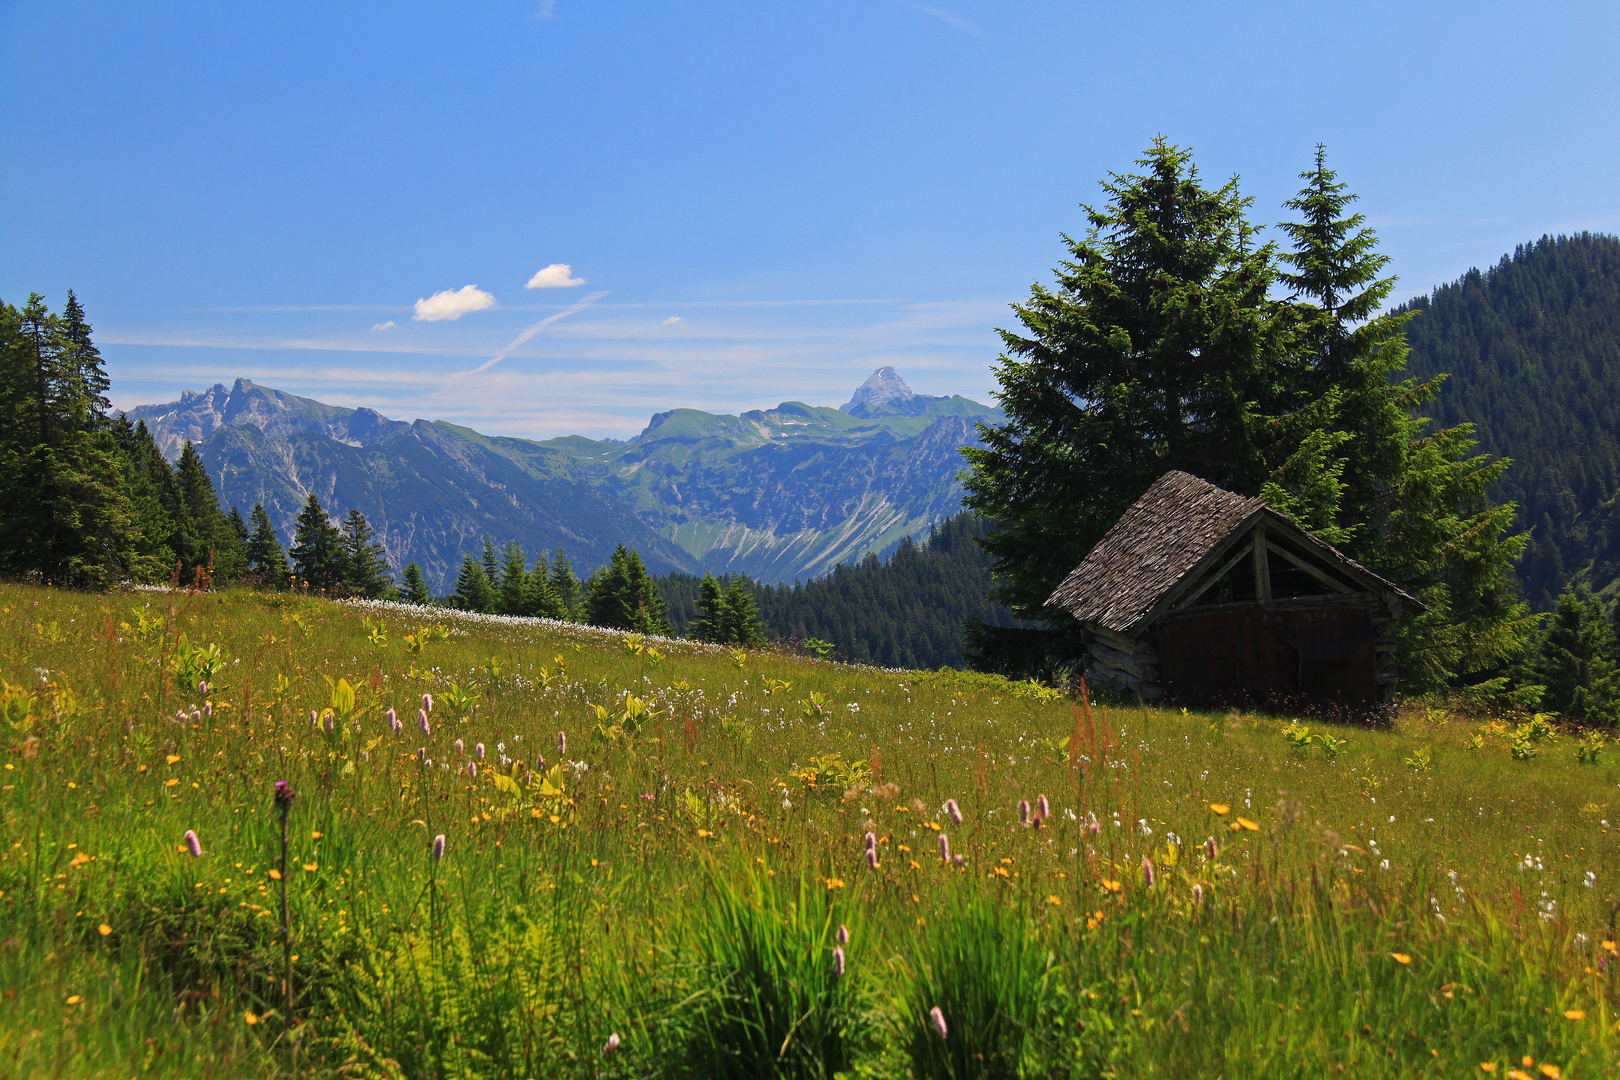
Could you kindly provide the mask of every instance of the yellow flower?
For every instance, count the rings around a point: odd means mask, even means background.
[[[557,814],[553,814],[549,816],[549,822],[552,824],[557,824],[560,822],[560,818]]]
[[[178,778],[171,777],[165,781],[165,786],[170,787],[177,786],[180,782]]]
[[[941,830],[940,824],[936,821],[931,821],[926,823],[926,827],[937,832]]]
[[[1565,1017],[1572,1021],[1581,1021],[1585,1019],[1586,1014],[1584,1010],[1573,1009],[1564,1011]]]
[[[1239,816],[1236,820],[1236,824],[1242,828],[1251,831],[1257,831],[1259,827],[1257,823],[1249,819]]]
[[[1535,1080],[1531,1075],[1517,1068],[1508,1070],[1507,1077],[1511,1080]]]
[[[915,870],[920,870],[922,865],[915,860],[908,860],[910,867]]]
[[[1218,815],[1224,816],[1229,812],[1230,806],[1226,804],[1214,803],[1209,804],[1211,811]]]
[[[1046,903],[1053,906],[1061,906],[1062,902],[1060,897],[1054,894],[1055,895],[1049,895],[1046,899]]]
[[[311,835],[312,839],[320,839],[325,835],[321,832],[312,830]]]
[[[1484,1062],[1479,1065],[1481,1070],[1487,1073],[1494,1073],[1497,1065],[1493,1062]]]
[[[1620,951],[1620,943],[1612,940],[1602,942],[1602,947],[1606,950],[1613,952]]]
[[[66,1000],[66,1005],[78,1005],[82,1000],[82,996],[74,994],[68,997]]]
[[[303,869],[307,872],[316,872],[319,868],[318,863],[303,863]]]
[[[1522,1066],[1527,1069],[1533,1066],[1534,1060],[1531,1056],[1525,1055],[1521,1060]]]
[[[256,1025],[259,1021],[259,1016],[248,1010],[244,1015],[245,1022],[249,1025]]]
[[[996,866],[993,871],[994,875],[1004,878],[1010,877],[1008,870],[1002,866]]]
[[[112,933],[112,928],[109,924],[103,923],[98,926],[99,935],[106,937]]]
[[[1120,891],[1122,887],[1122,882],[1115,880],[1109,880],[1105,879],[1101,881],[1101,886],[1106,890],[1116,892]]]
[[[704,838],[708,838],[711,834],[707,829],[697,829],[697,835],[700,839]]]
[[[1552,1080],[1560,1080],[1562,1073],[1561,1067],[1552,1064],[1544,1063],[1539,1067],[1542,1074]]]
[[[536,808],[531,810],[531,818],[538,819],[542,817],[542,813],[540,809]]]
[[[269,877],[273,880],[281,880],[282,875],[278,869],[271,869],[268,871]]]
[[[1399,953],[1392,953],[1391,956],[1399,963],[1403,965],[1410,965],[1412,958],[1409,954]]]
[[[180,755],[172,754],[166,755],[166,764],[171,765],[178,763],[182,760]]]
[[[840,889],[845,887],[845,883],[841,878],[835,877],[830,877],[825,880],[826,887],[830,890],[835,889]]]

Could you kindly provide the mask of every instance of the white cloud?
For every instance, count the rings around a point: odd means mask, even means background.
[[[585,284],[585,279],[573,277],[570,264],[550,264],[531,277],[525,287],[529,289],[546,288],[573,287]]]
[[[396,324],[394,320],[389,320],[383,323],[375,324],[370,328],[374,331],[382,331],[394,328]]]
[[[673,315],[663,320],[663,325],[674,325],[679,324],[683,321],[681,317]]]
[[[413,321],[429,321],[458,320],[463,314],[496,307],[496,300],[491,293],[482,291],[475,285],[469,284],[458,290],[444,290],[424,299],[419,299],[415,302]]]

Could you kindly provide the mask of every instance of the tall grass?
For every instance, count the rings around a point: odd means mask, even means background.
[[[85,595],[0,586],[3,766],[0,770],[0,1074],[22,1076],[721,1076],[866,1077],[1414,1075],[1611,1075],[1618,1065],[1614,939],[1620,768],[1567,738],[1485,727],[1431,710],[1408,710],[1391,731],[1335,728],[1332,754],[1280,717],[1089,707],[989,676],[871,670],[532,622],[454,621],[439,613],[248,595]],[[283,876],[273,783],[293,788]],[[1018,805],[1044,795],[1051,814],[1022,825]],[[414,720],[423,693],[435,698],[427,733]]]

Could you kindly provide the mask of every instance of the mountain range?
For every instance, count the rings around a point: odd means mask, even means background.
[[[479,550],[486,535],[501,545],[514,538],[531,554],[562,546],[582,571],[604,564],[618,542],[637,549],[652,572],[743,573],[768,584],[807,579],[870,553],[883,554],[959,511],[961,448],[978,444],[977,423],[1000,423],[1000,411],[959,396],[937,397],[913,393],[892,367],[880,368],[837,410],[794,401],[733,416],[683,408],[656,414],[637,437],[624,443],[571,436],[541,441],[489,436],[445,421],[393,421],[370,409],[336,407],[241,380],[127,411],[131,420],[143,420],[171,461],[192,441],[227,507],[262,503],[285,543],[309,492],[335,517],[358,508],[375,528],[394,571],[415,560],[434,591],[448,592],[463,554]]]

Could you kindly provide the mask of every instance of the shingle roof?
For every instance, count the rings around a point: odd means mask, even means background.
[[[1184,472],[1172,471],[1161,477],[1118,521],[1045,603],[1081,620],[1129,636],[1140,629],[1139,623],[1221,543],[1261,513],[1292,527],[1323,554],[1415,603],[1413,598],[1345,556],[1257,498],[1244,498]]]

